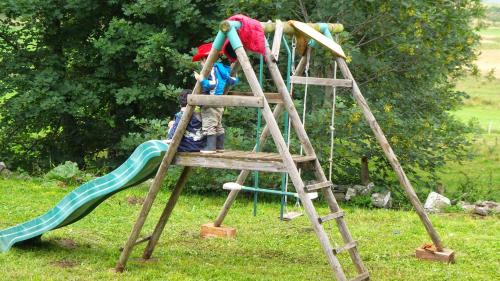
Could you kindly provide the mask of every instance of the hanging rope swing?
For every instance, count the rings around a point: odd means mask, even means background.
[[[332,180],[334,144],[335,140],[335,121],[336,99],[336,87],[332,85],[332,102],[331,117],[329,129],[330,133],[330,153],[328,161],[329,163],[329,181]],[[306,121],[307,103],[309,84],[309,74],[311,55],[311,48],[308,48],[306,52],[306,63],[304,72],[305,76],[303,106],[301,122],[306,129]],[[291,220],[302,215],[303,214],[301,205],[298,196],[294,207],[295,210],[289,212],[287,208],[287,198],[285,195],[285,213],[283,217],[284,220]],[[295,63],[295,58],[296,44],[297,40],[295,35],[292,40],[292,64],[291,68],[292,76],[295,76],[296,72]],[[337,63],[334,61],[334,79],[337,79]],[[312,193],[308,193],[311,199],[314,199],[318,197],[317,191]],[[287,146],[290,150],[290,132],[287,133]],[[293,96],[294,86],[293,81],[290,85],[290,95]],[[288,193],[288,174],[286,177],[285,190]],[[300,148],[300,155],[303,155],[303,146],[301,143]],[[290,119],[288,122],[288,129],[291,125]],[[301,173],[301,169],[299,169],[299,173]]]

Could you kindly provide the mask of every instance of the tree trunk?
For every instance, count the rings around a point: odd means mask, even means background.
[[[362,157],[361,158],[361,171],[360,175],[361,179],[361,183],[364,185],[366,185],[371,182],[370,178],[369,177],[368,158],[369,157],[364,156]]]

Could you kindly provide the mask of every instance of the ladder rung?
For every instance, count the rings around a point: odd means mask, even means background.
[[[319,217],[318,220],[320,224],[321,224],[330,220],[339,218],[344,216],[344,212],[342,211],[338,211],[340,212],[331,213],[323,217]]]
[[[306,186],[306,191],[309,192],[324,188],[330,187],[334,185],[333,184],[331,181],[325,181],[327,182],[323,182],[309,185]]]
[[[368,280],[370,275],[369,276],[369,272],[364,272],[354,278],[349,280],[350,281],[359,281]]]
[[[198,106],[219,106],[223,107],[228,106],[254,107],[258,107],[262,108],[264,103],[262,97],[246,96],[239,96],[217,95],[219,96],[213,95],[203,95],[188,95],[188,104]]]
[[[291,83],[296,84],[307,84],[321,86],[340,87],[344,87],[351,88],[352,86],[352,80],[346,79],[339,79],[323,78],[313,77],[295,76],[291,76]]]
[[[348,243],[343,246],[339,247],[335,249],[333,249],[333,253],[336,255],[344,251],[348,250],[357,246],[356,240]]]

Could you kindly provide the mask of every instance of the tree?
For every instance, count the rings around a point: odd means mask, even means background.
[[[192,48],[215,35],[219,21],[237,12],[245,13],[260,20],[293,18],[305,21],[343,23],[346,30],[339,35],[339,40],[349,57],[350,67],[373,111],[404,166],[414,178],[427,171],[420,184],[430,184],[435,177],[435,171],[449,159],[460,159],[467,143],[463,135],[467,128],[447,113],[460,105],[465,94],[454,90],[454,83],[473,63],[479,38],[474,21],[484,16],[480,0],[450,1],[330,1],[326,0],[266,1],[236,1],[232,0],[208,1],[183,0],[175,1],[121,1],[117,0],[99,1],[23,1],[0,3],[0,9],[5,15],[0,27],[0,91],[2,97],[0,111],[0,156],[29,169],[32,162],[45,167],[49,159],[55,162],[70,160],[80,163],[104,151],[113,159],[125,147],[131,148],[140,138],[131,139],[126,136],[138,136],[147,120],[170,117],[176,108],[175,89],[192,86],[191,71],[196,67],[189,62]],[[379,147],[349,95],[341,92],[338,106],[335,162],[337,182],[359,181],[361,158],[369,159],[372,180],[391,185],[394,179]],[[310,100],[315,110],[309,112],[308,130],[322,160],[328,159],[328,120],[331,90],[311,89],[326,98]],[[247,146],[254,140],[250,122],[237,111],[229,110],[225,121],[234,146]],[[311,75],[323,76],[332,73],[332,64],[324,62],[329,55],[319,49],[311,61]],[[301,91],[298,87],[296,98],[301,103]]]

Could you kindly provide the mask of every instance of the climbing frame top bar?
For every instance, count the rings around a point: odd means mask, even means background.
[[[326,24],[328,29],[331,33],[341,33],[344,29],[343,25],[339,23],[308,23],[306,24],[317,31],[321,31],[321,25]],[[241,26],[241,22],[236,21],[223,20],[220,25],[220,30],[224,32],[229,31],[231,27],[235,27],[237,30]],[[276,29],[276,23],[271,21],[266,22],[261,22],[261,24],[264,29],[265,33],[273,33]],[[297,32],[297,31],[290,22],[282,22],[283,26],[283,33],[288,34],[293,34]]]

